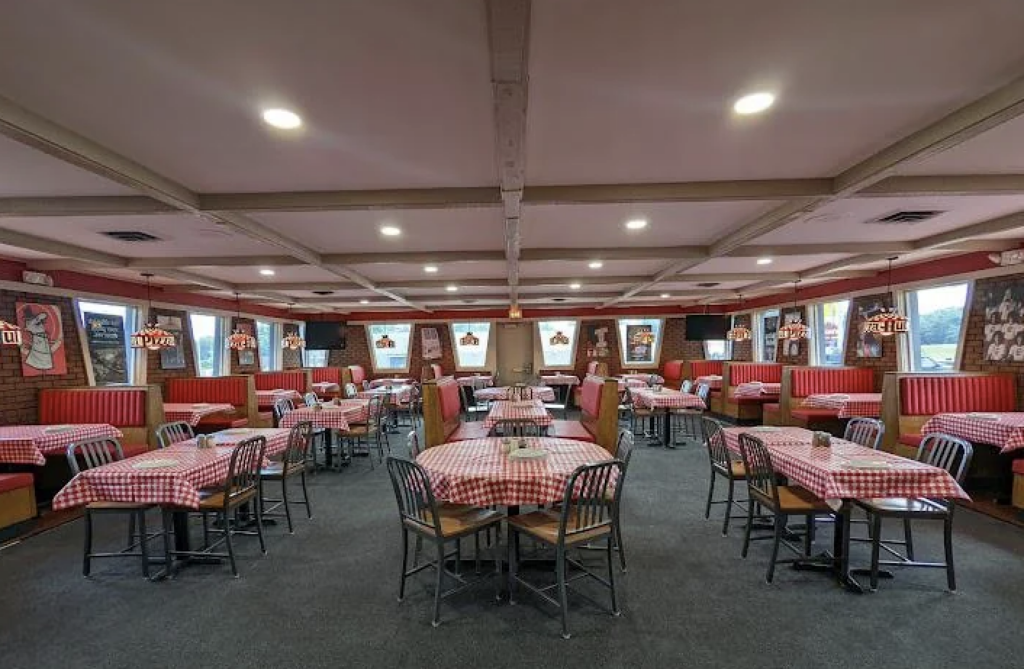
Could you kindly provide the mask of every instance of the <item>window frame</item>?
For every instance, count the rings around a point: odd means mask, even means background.
[[[571,371],[575,369],[581,329],[581,323],[579,319],[569,318],[545,318],[534,321],[534,369],[540,371]],[[568,365],[548,365],[545,358],[543,336],[541,332],[541,323],[573,323],[573,333],[569,337],[570,361]]]
[[[640,317],[638,318],[616,318],[616,333],[617,335],[621,369],[626,370],[636,369],[641,370],[656,370],[660,368],[661,351],[664,339],[665,318]],[[649,322],[658,322],[658,327],[653,349],[651,362],[635,362],[626,360],[625,337],[625,327],[631,324],[638,324],[634,321]]]
[[[277,321],[266,321],[255,319],[255,325],[257,341],[259,342],[259,334],[260,326],[269,326],[270,330],[269,345],[267,353],[269,356],[269,365],[264,365],[264,352],[262,346],[258,346],[258,353],[260,360],[260,367],[261,371],[281,371],[283,368],[283,355],[281,343],[283,338],[283,326],[281,322]]]
[[[197,377],[212,378],[227,375],[230,371],[230,357],[225,341],[230,324],[228,317],[202,312],[188,312],[188,332],[192,342],[193,360]],[[213,372],[210,376],[206,377],[201,373],[199,341],[195,334],[193,317],[205,317],[214,319],[213,352]]]
[[[732,361],[733,346],[734,342],[725,338],[724,340],[705,340],[701,342],[705,361],[706,360],[718,360],[718,358],[711,357],[708,348],[708,343],[721,341],[724,345],[724,353],[721,360],[726,361]]]
[[[131,335],[139,329],[148,316],[145,307],[127,302],[79,298],[74,298],[72,302],[74,311],[73,315],[78,333],[87,372],[87,379],[90,386],[103,387],[118,385],[145,385],[147,373],[147,351],[143,349],[135,349],[131,347]],[[83,304],[107,307],[124,308],[124,341],[126,366],[126,382],[122,384],[97,384],[85,328]]]
[[[834,299],[813,303],[806,305],[810,321],[809,325],[811,332],[809,354],[809,363],[814,366],[841,367],[845,365],[847,343],[852,305],[853,301],[849,298],[843,299]],[[827,304],[835,304],[845,302],[847,306],[845,319],[839,331],[840,347],[840,358],[838,362],[827,362],[825,357],[824,350],[826,342],[824,309]]]
[[[975,284],[974,280],[956,281],[936,285],[932,284],[905,288],[897,293],[893,302],[908,317],[908,332],[906,336],[901,335],[897,351],[898,369],[905,372],[924,373],[952,373],[961,370],[968,323]],[[915,320],[919,320],[920,316],[916,307],[916,301],[912,301],[911,294],[923,291],[965,285],[965,293],[952,367],[947,370],[914,370],[914,350],[920,351],[920,341],[917,327],[915,327]]]
[[[416,324],[411,321],[400,322],[396,321],[366,323],[364,329],[369,352],[369,356],[372,369],[375,374],[409,373],[411,364],[411,352],[414,338],[416,334]],[[378,326],[388,328],[398,326],[409,326],[409,334],[405,354],[405,367],[390,367],[382,368],[378,366],[373,328]],[[398,350],[397,345],[394,350]]]
[[[456,372],[482,372],[494,369],[496,356],[495,334],[496,330],[494,321],[488,320],[475,320],[473,321],[451,321],[448,326]],[[459,353],[459,340],[461,336],[456,333],[456,327],[462,325],[487,325],[486,349],[483,366],[462,365]]]

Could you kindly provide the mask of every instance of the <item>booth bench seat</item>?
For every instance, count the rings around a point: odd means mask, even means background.
[[[34,488],[34,476],[30,473],[7,473],[0,475],[0,532],[4,529],[32,519],[37,515],[36,499]]]
[[[870,368],[848,367],[820,367],[786,366],[782,371],[780,394],[778,403],[765,403],[763,410],[763,422],[769,425],[790,425],[836,432],[843,427],[843,422],[839,417],[838,410],[804,407],[803,402],[809,395],[845,393],[874,393],[874,372]]]

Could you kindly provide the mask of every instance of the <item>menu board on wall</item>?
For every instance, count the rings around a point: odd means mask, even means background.
[[[101,314],[86,312],[83,316],[87,343],[96,385],[103,385],[129,382],[126,354],[126,343],[124,321],[121,315]]]

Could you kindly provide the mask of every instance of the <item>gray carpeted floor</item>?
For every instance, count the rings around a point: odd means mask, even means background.
[[[570,595],[573,640],[561,640],[554,610],[523,593],[517,606],[494,602],[489,584],[462,594],[442,606],[443,624],[435,630],[430,624],[430,577],[422,575],[403,604],[396,603],[399,549],[395,502],[383,467],[369,473],[364,458],[342,473],[314,477],[315,520],[301,520],[293,537],[278,527],[269,529],[269,555],[260,558],[253,539],[242,538],[242,578],[232,579],[226,566],[189,567],[170,582],[150,583],[137,576],[134,563],[97,562],[91,580],[79,576],[82,523],[75,522],[0,551],[0,663],[4,668],[201,667],[604,667],[871,668],[1022,667],[1024,658],[1024,532],[966,510],[958,516],[956,546],[961,591],[949,595],[940,570],[903,570],[874,595],[845,594],[823,575],[781,568],[772,586],[762,580],[769,544],[756,543],[748,560],[739,558],[739,531],[723,539],[717,522],[705,522],[702,507],[706,486],[706,455],[694,445],[674,451],[638,447],[625,499],[624,524],[630,570],[619,578],[623,615],[615,619],[585,599]],[[939,533],[923,523],[917,533],[920,553],[940,551]],[[585,591],[604,604],[605,592],[586,585]],[[116,527],[108,526],[101,535],[113,539]],[[819,538],[823,547],[830,541],[827,529]]]

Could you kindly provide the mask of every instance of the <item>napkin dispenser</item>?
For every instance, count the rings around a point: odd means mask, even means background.
[[[812,445],[815,447],[831,447],[831,433],[820,431],[815,431],[812,436]]]

